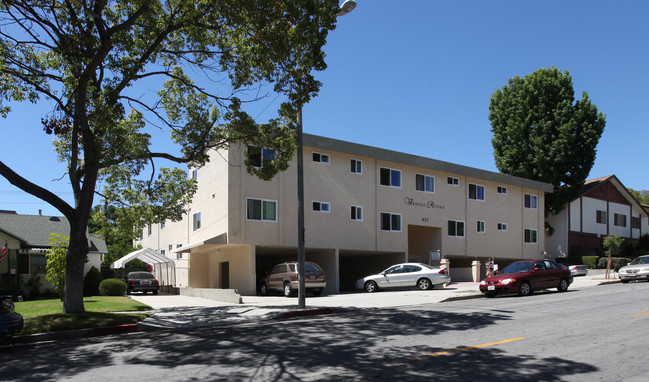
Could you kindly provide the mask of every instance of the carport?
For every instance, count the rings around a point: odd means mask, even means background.
[[[161,285],[175,286],[175,265],[174,261],[168,258],[157,251],[150,248],[145,248],[130,253],[119,259],[110,265],[110,269],[117,269],[124,268],[125,264],[134,259],[138,259],[152,266],[153,270],[152,272],[157,278]]]

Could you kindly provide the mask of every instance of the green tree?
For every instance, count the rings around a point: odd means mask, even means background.
[[[59,234],[52,234],[47,243],[52,247],[47,251],[46,260],[46,279],[53,285],[55,292],[59,294],[63,299],[63,295],[66,278],[66,257],[68,252],[69,238]]]
[[[635,197],[638,202],[642,204],[649,205],[649,195],[646,191],[642,192],[634,190],[629,188],[628,191]]]
[[[173,166],[184,165],[200,167],[208,160],[207,150],[222,148],[235,141],[275,150],[274,158],[266,160],[262,169],[255,168],[249,158],[246,162],[248,171],[266,180],[286,168],[295,150],[295,119],[297,107],[316,95],[321,86],[311,72],[326,68],[322,49],[329,31],[334,29],[338,10],[338,0],[239,0],[235,1],[123,0],[2,0],[0,9],[0,100],[51,102],[51,113],[42,120],[44,132],[53,136],[60,159],[67,164],[67,178],[74,196],[74,205],[69,204],[43,186],[30,181],[0,161],[0,173],[12,184],[56,207],[71,223],[63,309],[64,313],[84,312],[82,289],[84,261],[88,252],[87,229],[96,192],[101,192],[103,203],[130,208],[134,222],[140,224],[180,219],[197,186],[179,168],[161,168],[156,164],[163,159]],[[276,118],[259,124],[241,106],[267,91],[266,86],[284,97]],[[158,130],[169,134],[172,145],[153,146],[152,134]],[[0,102],[0,115],[6,116],[11,108]],[[26,134],[34,134],[34,128],[24,128]]]
[[[110,205],[108,206],[94,206],[89,223],[89,232],[101,237],[106,243],[108,250],[104,257],[103,266],[108,266],[118,259],[135,250],[133,246],[133,241],[138,235],[133,228],[137,226],[133,219],[131,212],[128,208],[120,208]]]
[[[606,277],[608,280],[611,268],[612,260],[612,256],[619,253],[622,245],[625,239],[618,235],[608,235],[603,240],[603,244],[604,248],[608,250],[608,258],[606,270]]]
[[[492,143],[497,168],[503,173],[550,183],[554,186],[554,192],[546,195],[546,214],[558,214],[569,201],[577,196],[589,174],[596,158],[596,147],[605,127],[605,117],[592,103],[584,91],[581,100],[575,102],[572,79],[568,72],[561,72],[556,68],[552,67],[547,69],[540,69],[522,78],[516,76],[510,79],[507,85],[495,91],[490,99],[489,114],[493,132]]]

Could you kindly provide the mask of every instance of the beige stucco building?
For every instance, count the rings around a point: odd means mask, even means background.
[[[306,259],[321,264],[327,275],[329,293],[352,289],[357,278],[382,270],[392,264],[408,261],[437,262],[440,256],[450,260],[452,278],[469,280],[471,261],[493,257],[502,264],[516,260],[542,258],[545,247],[544,222],[544,192],[552,192],[552,185],[393,151],[312,135],[304,134],[305,224]],[[269,181],[260,180],[248,174],[243,164],[245,145],[232,145],[229,150],[212,151],[211,160],[205,167],[190,170],[190,175],[198,180],[198,190],[184,220],[146,227],[138,244],[158,250],[176,261],[176,282],[178,287],[237,289],[241,294],[255,294],[259,279],[277,262],[297,259],[297,175],[295,159],[288,169]]]

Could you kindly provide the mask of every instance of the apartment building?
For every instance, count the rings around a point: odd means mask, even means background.
[[[434,263],[443,258],[450,259],[453,279],[469,279],[471,262],[492,257],[501,265],[517,260],[543,258],[545,246],[544,221],[544,194],[553,190],[549,184],[394,151],[312,135],[304,134],[305,229],[306,259],[321,264],[327,275],[329,293],[352,289],[356,279],[400,262],[411,261]],[[138,244],[157,250],[175,261],[177,287],[237,289],[241,294],[255,294],[259,279],[273,266],[281,261],[297,260],[297,186],[296,161],[270,181],[264,181],[248,174],[243,164],[245,150],[252,149],[243,145],[233,145],[227,150],[213,151],[208,165],[188,171],[198,182],[198,189],[187,215],[179,222],[167,222],[146,227]],[[260,157],[273,154],[256,148]]]
[[[586,256],[604,256],[603,238],[609,235],[619,235],[625,239],[621,255],[627,257],[642,235],[649,233],[649,216],[647,210],[629,193],[627,189],[615,175],[587,180],[579,196],[568,204],[560,214],[548,218],[548,222],[553,228],[555,232],[546,239],[548,252],[552,257],[569,256],[573,257]]]

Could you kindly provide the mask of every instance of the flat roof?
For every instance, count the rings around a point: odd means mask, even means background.
[[[325,150],[346,153],[351,155],[368,157],[418,167],[479,179],[548,192],[553,192],[553,186],[552,184],[510,175],[469,167],[425,157],[349,142],[310,134],[303,134],[303,140],[304,146]]]

